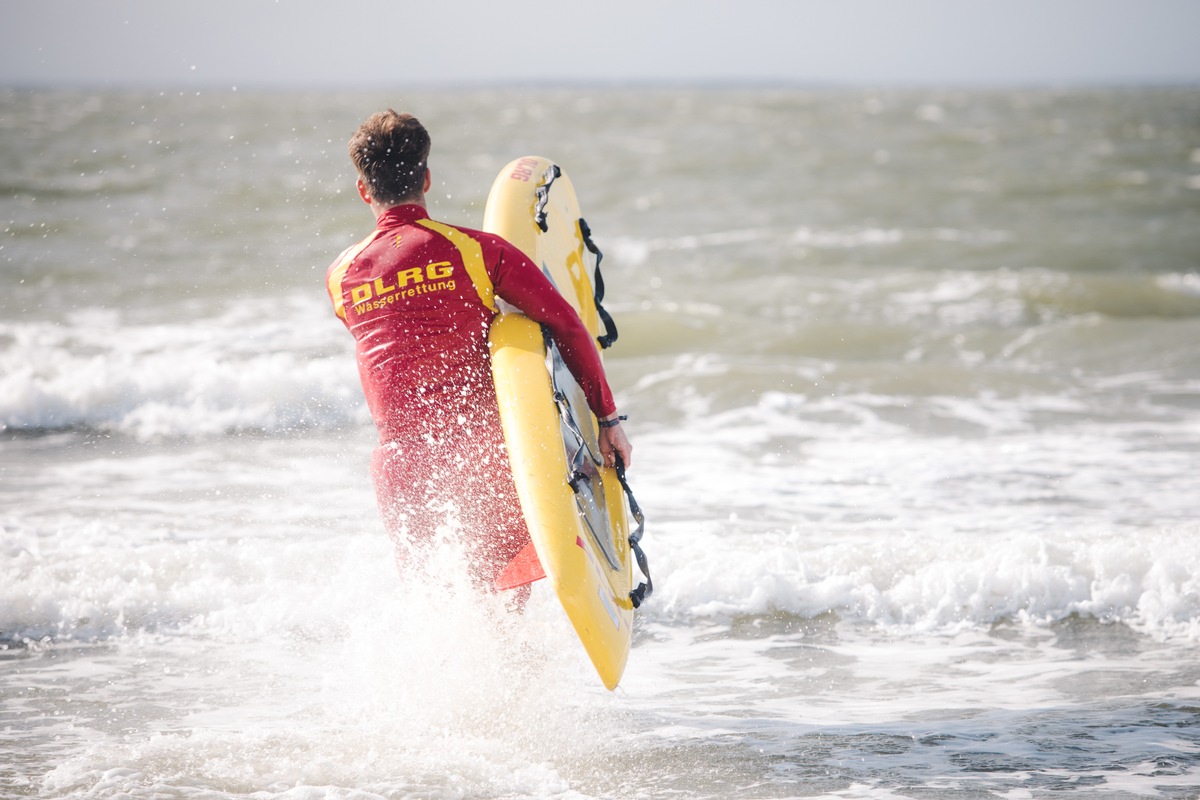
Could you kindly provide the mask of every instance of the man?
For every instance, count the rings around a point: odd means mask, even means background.
[[[496,313],[491,292],[547,327],[600,422],[599,447],[608,464],[630,463],[631,446],[623,431],[595,344],[573,308],[521,251],[498,236],[430,220],[424,199],[432,184],[428,162],[430,136],[415,117],[390,110],[369,117],[349,141],[349,153],[358,173],[357,189],[376,216],[376,228],[367,238],[343,252],[328,270],[327,287],[336,312],[355,337],[360,379],[381,441],[373,456],[372,471],[377,500],[403,570],[411,554],[428,548],[442,524],[461,528],[474,576],[487,586],[529,541],[504,447],[487,343],[488,328]]]

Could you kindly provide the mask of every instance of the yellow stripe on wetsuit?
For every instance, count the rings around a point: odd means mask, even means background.
[[[333,303],[335,312],[338,317],[345,320],[346,314],[342,283],[346,273],[353,262],[359,254],[382,235],[382,231],[377,230],[357,244],[344,251],[338,265],[330,271],[327,277],[327,287]]]
[[[474,239],[454,227],[428,219],[422,219],[415,222],[420,225],[443,236],[459,250],[465,268],[473,283],[480,300],[490,310],[496,313],[497,307],[494,298],[494,287],[487,272],[480,244]]]

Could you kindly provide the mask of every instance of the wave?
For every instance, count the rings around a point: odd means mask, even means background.
[[[1165,530],[1137,537],[1027,534],[975,536],[904,533],[889,537],[828,540],[821,536],[796,532],[738,534],[734,523],[704,532],[688,531],[689,548],[683,549],[646,541],[656,569],[656,593],[649,614],[667,619],[766,617],[782,614],[814,619],[832,613],[843,620],[872,625],[896,634],[951,634],[966,629],[1010,623],[1043,626],[1078,616],[1125,625],[1155,638],[1200,641],[1200,555],[1194,544],[1198,530]]]
[[[1137,321],[1102,321],[1091,317],[1003,333],[958,333],[953,329],[924,331],[910,324],[863,326],[850,321],[803,321],[784,323],[681,303],[652,311],[628,311],[621,316],[622,340],[609,368],[621,404],[632,404],[660,423],[737,408],[769,412],[758,404],[782,391],[806,395],[809,408],[827,394],[840,416],[856,417],[864,395],[876,396],[869,405],[921,427],[949,415],[969,422],[980,415],[1004,414],[1029,426],[1056,416],[1083,419],[1124,409],[1139,416],[1178,417],[1198,393],[1192,373],[1197,355],[1182,327],[1149,328]],[[12,434],[78,430],[122,434],[144,441],[176,437],[207,437],[249,432],[277,435],[370,424],[356,372],[350,336],[317,313],[270,320],[245,319],[236,311],[221,318],[151,325],[121,323],[115,314],[76,315],[71,323],[0,322],[0,432]]]
[[[825,537],[796,530],[745,532],[734,520],[723,524],[657,523],[645,542],[655,573],[655,594],[639,613],[642,622],[681,625],[750,620],[834,618],[895,635],[948,635],[1006,624],[1042,627],[1079,617],[1125,626],[1158,640],[1200,641],[1200,555],[1194,545],[1197,529],[1164,530],[1139,537],[1017,534],[1000,537],[905,533],[893,536]],[[0,649],[109,641],[129,636],[185,634],[231,641],[287,639],[337,640],[346,620],[373,603],[363,592],[386,595],[401,585],[391,568],[386,537],[372,528],[363,533],[306,532],[284,540],[273,536],[179,540],[171,537],[129,544],[130,531],[96,521],[62,537],[52,553],[41,548],[31,531],[8,530],[0,605]],[[447,566],[424,590],[453,603],[453,566]]]
[[[311,428],[334,428],[363,422],[366,418],[348,339],[306,302],[283,317],[258,317],[246,302],[215,318],[149,325],[123,322],[116,311],[82,311],[62,325],[45,322],[0,322],[0,431],[29,432],[79,429],[121,433],[145,440],[166,437],[208,436],[251,431],[275,434]]]

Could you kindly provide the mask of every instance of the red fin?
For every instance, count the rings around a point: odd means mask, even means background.
[[[529,542],[522,550],[518,552],[497,577],[494,583],[495,589],[500,590],[510,589],[529,584],[546,577],[545,572],[538,558],[533,543]]]

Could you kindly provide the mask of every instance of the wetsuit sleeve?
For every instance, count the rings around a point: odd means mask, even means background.
[[[497,247],[497,254],[490,262],[495,265],[491,276],[496,294],[535,321],[547,327],[569,370],[584,392],[591,410],[598,417],[610,416],[616,408],[597,348],[589,332],[570,303],[562,297],[542,272],[525,255],[514,247]]]

